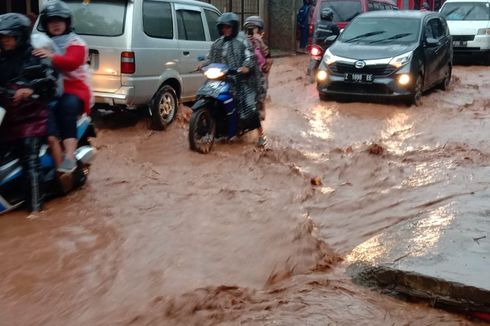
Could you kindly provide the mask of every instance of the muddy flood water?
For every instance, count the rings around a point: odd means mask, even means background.
[[[482,66],[457,66],[449,92],[434,91],[424,96],[422,107],[393,104],[320,102],[314,86],[305,83],[303,76],[307,57],[277,59],[271,76],[270,100],[265,125],[270,145],[263,151],[255,147],[256,134],[251,134],[232,144],[217,144],[209,155],[190,152],[187,139],[188,108],[182,107],[176,121],[164,132],[149,131],[144,120],[111,115],[97,119],[98,137],[94,142],[98,151],[87,185],[63,198],[50,201],[38,219],[27,219],[25,212],[20,211],[0,216],[0,325],[387,325],[473,325],[479,322],[423,304],[410,302],[355,285],[345,273],[344,257],[355,247],[386,228],[424,213],[438,214],[458,198],[464,198],[467,206],[479,210],[481,204],[472,194],[490,194],[490,68]]]

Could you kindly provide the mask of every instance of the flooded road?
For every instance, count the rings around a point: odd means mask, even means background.
[[[422,106],[409,108],[401,104],[319,102],[315,86],[306,84],[303,78],[306,57],[277,59],[273,69],[266,125],[269,147],[262,151],[255,147],[256,135],[251,134],[232,144],[217,144],[209,155],[195,154],[188,149],[187,128],[189,109],[182,108],[177,120],[164,132],[149,131],[144,121],[109,116],[98,120],[98,138],[94,140],[98,153],[86,186],[81,190],[49,202],[39,219],[27,220],[24,211],[0,216],[0,325],[326,325],[330,324],[401,325],[472,325],[478,322],[418,303],[410,303],[353,284],[345,273],[343,259],[353,248],[386,228],[424,213],[443,214],[454,200],[463,196],[468,206],[477,210],[482,206],[470,195],[490,193],[490,69],[476,66],[455,67],[453,82],[448,92],[434,91],[424,97]]]

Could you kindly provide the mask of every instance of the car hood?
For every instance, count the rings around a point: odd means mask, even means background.
[[[401,44],[392,44],[388,45],[385,43],[381,45],[375,45],[348,43],[337,41],[329,48],[330,52],[336,56],[358,60],[371,60],[376,59],[391,58],[413,50],[418,46],[415,44],[409,44],[405,45]]]
[[[488,28],[490,27],[490,23],[487,21],[447,21],[451,36],[452,35],[476,35],[478,31],[478,29]]]

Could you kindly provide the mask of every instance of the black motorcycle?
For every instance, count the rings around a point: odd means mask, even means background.
[[[307,71],[307,75],[311,84],[315,81],[317,71],[322,59],[325,52],[335,41],[339,35],[330,35],[316,42],[308,47],[308,51],[310,58],[309,65]]]

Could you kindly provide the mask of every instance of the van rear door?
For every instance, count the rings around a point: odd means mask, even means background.
[[[94,91],[112,93],[117,91],[121,86],[121,52],[128,50],[129,38],[124,35],[131,35],[130,20],[125,18],[130,16],[127,11],[132,10],[132,4],[128,5],[128,0],[104,0],[100,1],[82,0],[65,0],[72,10],[74,31],[82,37],[87,43],[89,47],[90,65],[93,75],[92,85]]]

